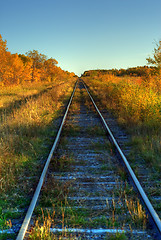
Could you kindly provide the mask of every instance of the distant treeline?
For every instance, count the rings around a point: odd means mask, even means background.
[[[117,76],[124,76],[128,75],[133,76],[139,76],[156,75],[158,73],[158,69],[157,67],[147,66],[137,66],[139,67],[134,67],[126,69],[117,69],[103,70],[105,69],[99,70],[93,70],[85,71],[82,76],[84,77],[86,76],[90,76],[92,77],[107,74],[111,74]]]

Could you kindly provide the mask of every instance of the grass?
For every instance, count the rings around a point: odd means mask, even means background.
[[[69,168],[70,170],[71,165],[75,163],[75,161],[71,153],[69,156],[69,153],[68,155],[56,156],[54,156],[51,162],[51,164],[53,171],[69,171]]]
[[[128,175],[124,168],[122,167],[118,167],[118,172],[121,178],[124,182],[128,179]]]
[[[154,76],[145,82],[145,79],[136,77],[117,77],[109,74],[99,75],[99,76],[89,77],[85,77],[83,78],[90,87],[90,90],[94,96],[94,98],[98,101],[98,105],[105,108],[110,109],[117,118],[119,123],[126,128],[133,137],[133,142],[131,143],[134,147],[139,153],[147,162],[149,164],[154,167],[161,173],[161,163],[160,159],[161,149],[161,140],[160,136],[161,124],[161,104],[160,106],[161,98],[161,75]]]
[[[50,90],[53,86],[57,86],[55,87],[62,85],[62,88],[65,82],[62,78],[62,80],[59,79],[53,83],[46,82],[40,83],[32,82],[34,83],[28,83],[26,84],[24,83],[20,85],[2,86],[1,85],[0,92],[0,109],[3,108],[7,108],[11,103],[12,109],[16,102],[29,98],[34,97],[40,94],[46,92],[49,88]]]
[[[69,133],[71,137],[72,135],[73,137],[81,135],[80,134],[80,129],[81,131],[80,126],[72,124],[68,124],[67,126],[66,124],[63,130],[63,134],[61,135],[66,136],[68,136]]]
[[[145,211],[142,207],[142,205],[141,205],[139,200],[135,201],[132,199],[125,199],[126,205],[131,216],[133,221],[138,227],[142,224],[143,224],[143,229],[145,229],[147,222],[148,216],[147,216]]]
[[[120,206],[119,211],[117,211],[117,202],[113,199],[112,207],[108,208],[111,212],[111,215],[108,219],[107,216],[102,213],[102,217],[96,217],[92,218],[93,212],[88,209],[84,208],[76,208],[71,206],[73,205],[66,200],[63,205],[59,200],[58,205],[54,205],[49,209],[45,210],[41,210],[42,214],[40,214],[40,210],[38,211],[39,217],[36,221],[34,227],[30,231],[29,235],[29,239],[62,239],[64,236],[68,239],[74,239],[74,234],[69,235],[69,233],[64,231],[64,229],[73,228],[89,228],[95,228],[102,227],[106,226],[107,228],[116,229],[121,227],[123,230],[123,226],[117,214],[122,215],[127,214],[127,208],[129,212],[129,218],[126,218],[126,225],[129,224],[130,228],[138,226],[140,230],[146,226],[147,217],[138,200],[136,202],[132,199],[128,200],[126,199]],[[124,232],[119,233],[119,231],[114,234],[108,234],[106,239],[128,239]],[[63,229],[61,234],[52,233],[51,228],[55,228],[58,227]]]
[[[0,208],[0,228],[1,230],[6,229],[6,227],[10,228],[12,225],[10,220],[7,219],[12,216],[8,213],[3,213],[2,208]]]
[[[121,184],[113,190],[113,194],[112,205],[109,204],[108,200],[108,198],[106,202],[109,210],[111,214],[111,216],[108,221],[109,221],[109,227],[113,227],[112,226],[117,228],[118,226],[122,227],[124,225],[120,226],[120,222],[122,225],[122,219],[121,221],[120,217],[126,215],[126,219],[124,223],[126,226],[129,225],[131,229],[131,227],[142,229],[146,229],[147,224],[148,220],[148,217],[146,213],[144,208],[142,206],[135,191],[130,187],[129,186],[127,182],[125,182],[124,188],[122,184]],[[116,198],[118,195],[118,199]]]
[[[2,124],[0,129],[1,133],[1,158],[6,158],[1,160],[1,164],[4,163],[5,167],[0,166],[6,171],[4,175],[9,179],[12,175],[16,174],[16,170],[19,164],[22,165],[26,165],[28,161],[28,158],[33,157],[37,157],[39,153],[38,152],[39,145],[43,145],[43,141],[41,139],[41,135],[42,137],[45,133],[47,137],[49,133],[49,127],[47,130],[47,126],[51,125],[51,121],[57,118],[61,107],[62,107],[62,101],[59,100],[59,96],[53,100],[53,96],[58,90],[60,95],[64,93],[60,91],[60,88],[55,88],[49,92],[44,94],[37,99],[29,99],[25,105],[20,109],[14,111],[14,116],[6,116],[6,121]],[[6,174],[7,169],[10,174]]]
[[[105,136],[105,129],[104,131],[103,127],[97,126],[98,125],[91,127],[87,128],[87,130],[86,130],[88,134],[94,136],[94,135],[101,136]]]
[[[0,92],[0,117],[1,121],[5,121],[6,117],[6,115],[13,114],[14,116],[14,110],[22,107],[22,105],[25,105],[27,101],[31,99],[31,98],[35,99],[52,88],[52,85],[48,83],[38,84],[39,83],[35,83],[31,84],[28,84],[15,86],[11,86],[1,87]]]
[[[44,186],[43,185],[43,189],[42,194],[40,199],[40,203],[39,203],[41,207],[45,206],[46,207],[52,207],[54,203],[55,204],[65,204],[66,202],[66,198],[69,192],[71,183],[70,181],[66,181],[65,183],[61,183],[53,178],[51,176],[48,180],[48,184]]]
[[[126,233],[122,233],[118,232],[114,235],[109,236],[108,235],[106,239],[113,240],[127,240],[127,238],[125,234]]]
[[[44,216],[44,212],[42,210],[43,224],[44,225],[39,225],[39,220],[36,221],[35,225],[36,226],[32,228],[31,233],[29,233],[29,239],[36,240],[40,239],[41,240],[41,239],[45,240],[56,239],[52,233],[51,233],[50,229],[52,226],[55,213],[54,211],[51,217],[49,211],[47,216]]]
[[[99,142],[101,141],[98,141],[92,142],[91,147],[93,149],[96,151],[103,150],[101,151],[106,150],[110,150],[108,151],[112,152],[112,148],[113,148],[112,144],[109,142],[108,142],[106,138],[105,139],[103,134],[103,141]]]
[[[0,145],[0,194],[1,192],[0,201],[3,210],[15,208],[15,207],[22,208],[26,207],[29,203],[35,187],[37,183],[45,160],[49,152],[59,123],[57,120],[62,114],[64,110],[64,104],[67,102],[72,91],[75,80],[70,78],[68,81],[64,81],[56,82],[51,86],[45,84],[29,86],[28,89],[23,86],[16,87],[12,89],[10,88],[5,88],[0,90],[0,94],[5,96],[12,95],[3,105],[3,111],[0,112],[1,116],[0,135],[1,142]],[[10,219],[17,217],[12,215],[5,216],[4,211],[0,213],[0,219]],[[19,99],[18,108],[15,103]],[[25,97],[27,97],[24,101],[20,101]]]
[[[54,223],[55,216],[55,212],[52,213],[54,214],[50,214],[49,211],[47,216],[45,216],[44,213],[42,213],[43,217],[43,225],[42,223],[41,225],[39,220],[36,221],[35,225],[31,230],[29,234],[29,239],[35,240],[38,239],[50,240],[51,239],[65,239],[63,238],[70,239],[75,239],[75,234],[70,233],[63,231],[64,228],[62,228],[62,232],[61,234],[54,234],[50,229],[55,227],[55,221]],[[79,217],[78,219],[78,217],[73,220],[75,221],[71,223],[75,226],[73,227],[79,227],[83,225],[91,224],[83,219],[85,218]],[[127,239],[125,235],[125,233],[121,233],[117,232],[115,235],[111,235],[106,238],[113,240],[111,239],[125,240]],[[101,224],[106,224],[107,222],[107,221],[106,217],[102,217],[101,219],[95,219],[92,223],[91,221],[92,226],[94,226],[98,227],[98,225],[101,226]],[[62,225],[64,225],[64,214],[62,214]]]

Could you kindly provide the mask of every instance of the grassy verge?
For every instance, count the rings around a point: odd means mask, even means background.
[[[35,99],[37,98],[42,94],[46,92],[54,86],[54,87],[59,86],[61,85],[63,89],[63,84],[64,84],[66,80],[58,80],[53,83],[52,84],[48,82],[40,83],[30,83],[21,85],[17,85],[1,87],[0,92],[0,121],[5,121],[5,119],[6,115],[13,114],[14,110],[22,107],[22,105],[26,104],[27,100],[28,102],[30,98]]]
[[[49,152],[59,124],[59,118],[64,110],[65,104],[68,100],[73,88],[75,80],[71,78],[63,82],[55,82],[47,91],[46,88],[50,86],[44,85],[38,87],[34,86],[30,93],[30,97],[24,102],[19,104],[18,108],[15,107],[14,103],[17,99],[16,97],[5,103],[6,109],[9,105],[13,105],[12,113],[5,111],[3,113],[3,121],[1,121],[0,132],[0,178],[0,203],[1,207],[0,216],[0,229],[8,228],[8,219],[12,219],[17,218],[21,219],[21,215],[23,215],[23,209],[28,205],[44,164],[44,163]],[[11,90],[17,92],[17,95],[24,96],[24,92],[21,92],[18,87]],[[22,209],[22,214],[17,215],[16,211],[21,212],[20,209]],[[39,94],[35,97],[36,90]],[[7,95],[7,89],[5,89],[5,95]],[[1,96],[3,93],[1,89]]]
[[[0,94],[0,108],[5,108],[9,106],[11,104],[13,105],[15,101],[21,100],[26,97],[30,97],[43,91],[44,90],[46,90],[46,88],[51,87],[51,83],[42,83],[44,84],[36,83],[27,83],[29,84],[19,85],[12,86],[8,86],[2,87],[1,85]]]

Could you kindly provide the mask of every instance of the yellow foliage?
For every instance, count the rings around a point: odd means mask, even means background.
[[[154,121],[161,121],[160,109],[161,95],[161,75],[157,77],[156,76],[152,77],[150,81],[145,84],[145,81],[140,78],[132,77],[133,78],[118,77],[111,75],[107,74],[93,79],[85,78],[88,83],[97,96],[101,96],[101,100],[103,104],[107,106],[108,108],[113,109],[118,116],[123,122],[134,123]]]

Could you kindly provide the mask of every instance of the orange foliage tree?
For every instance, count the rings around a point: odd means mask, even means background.
[[[1,84],[5,85],[12,84],[19,84],[23,81],[24,77],[24,66],[22,61],[19,57],[18,54],[12,54],[8,51],[7,50],[7,42],[2,40],[2,36],[0,34],[0,78]]]
[[[8,51],[7,46],[7,41],[2,39],[2,37],[0,34],[0,84],[3,85],[17,84],[21,84],[25,82],[35,82],[46,81],[51,82],[57,79],[58,77],[61,81],[62,77],[63,79],[67,77],[73,77],[75,73],[70,73],[66,71],[64,71],[59,67],[56,65],[58,64],[57,60],[56,60],[52,58],[48,59],[46,55],[39,53],[37,50],[29,51],[24,55],[25,54],[12,54]]]
[[[49,59],[44,62],[44,71],[45,69],[44,73],[45,75],[44,77],[50,82],[56,79],[57,77],[57,67],[56,65],[58,64],[57,60],[56,60],[52,58]]]
[[[6,61],[7,44],[6,39],[4,42],[3,40],[1,34],[0,37],[0,82],[3,83],[4,79],[4,71],[5,73],[7,69],[5,68],[7,68]]]
[[[47,58],[44,54],[39,53],[37,50],[32,50],[34,51],[30,51],[25,54],[28,56],[31,60],[32,58],[32,75],[31,79],[32,83],[33,81],[37,82],[41,80],[41,75],[45,74],[44,73],[44,63]]]

